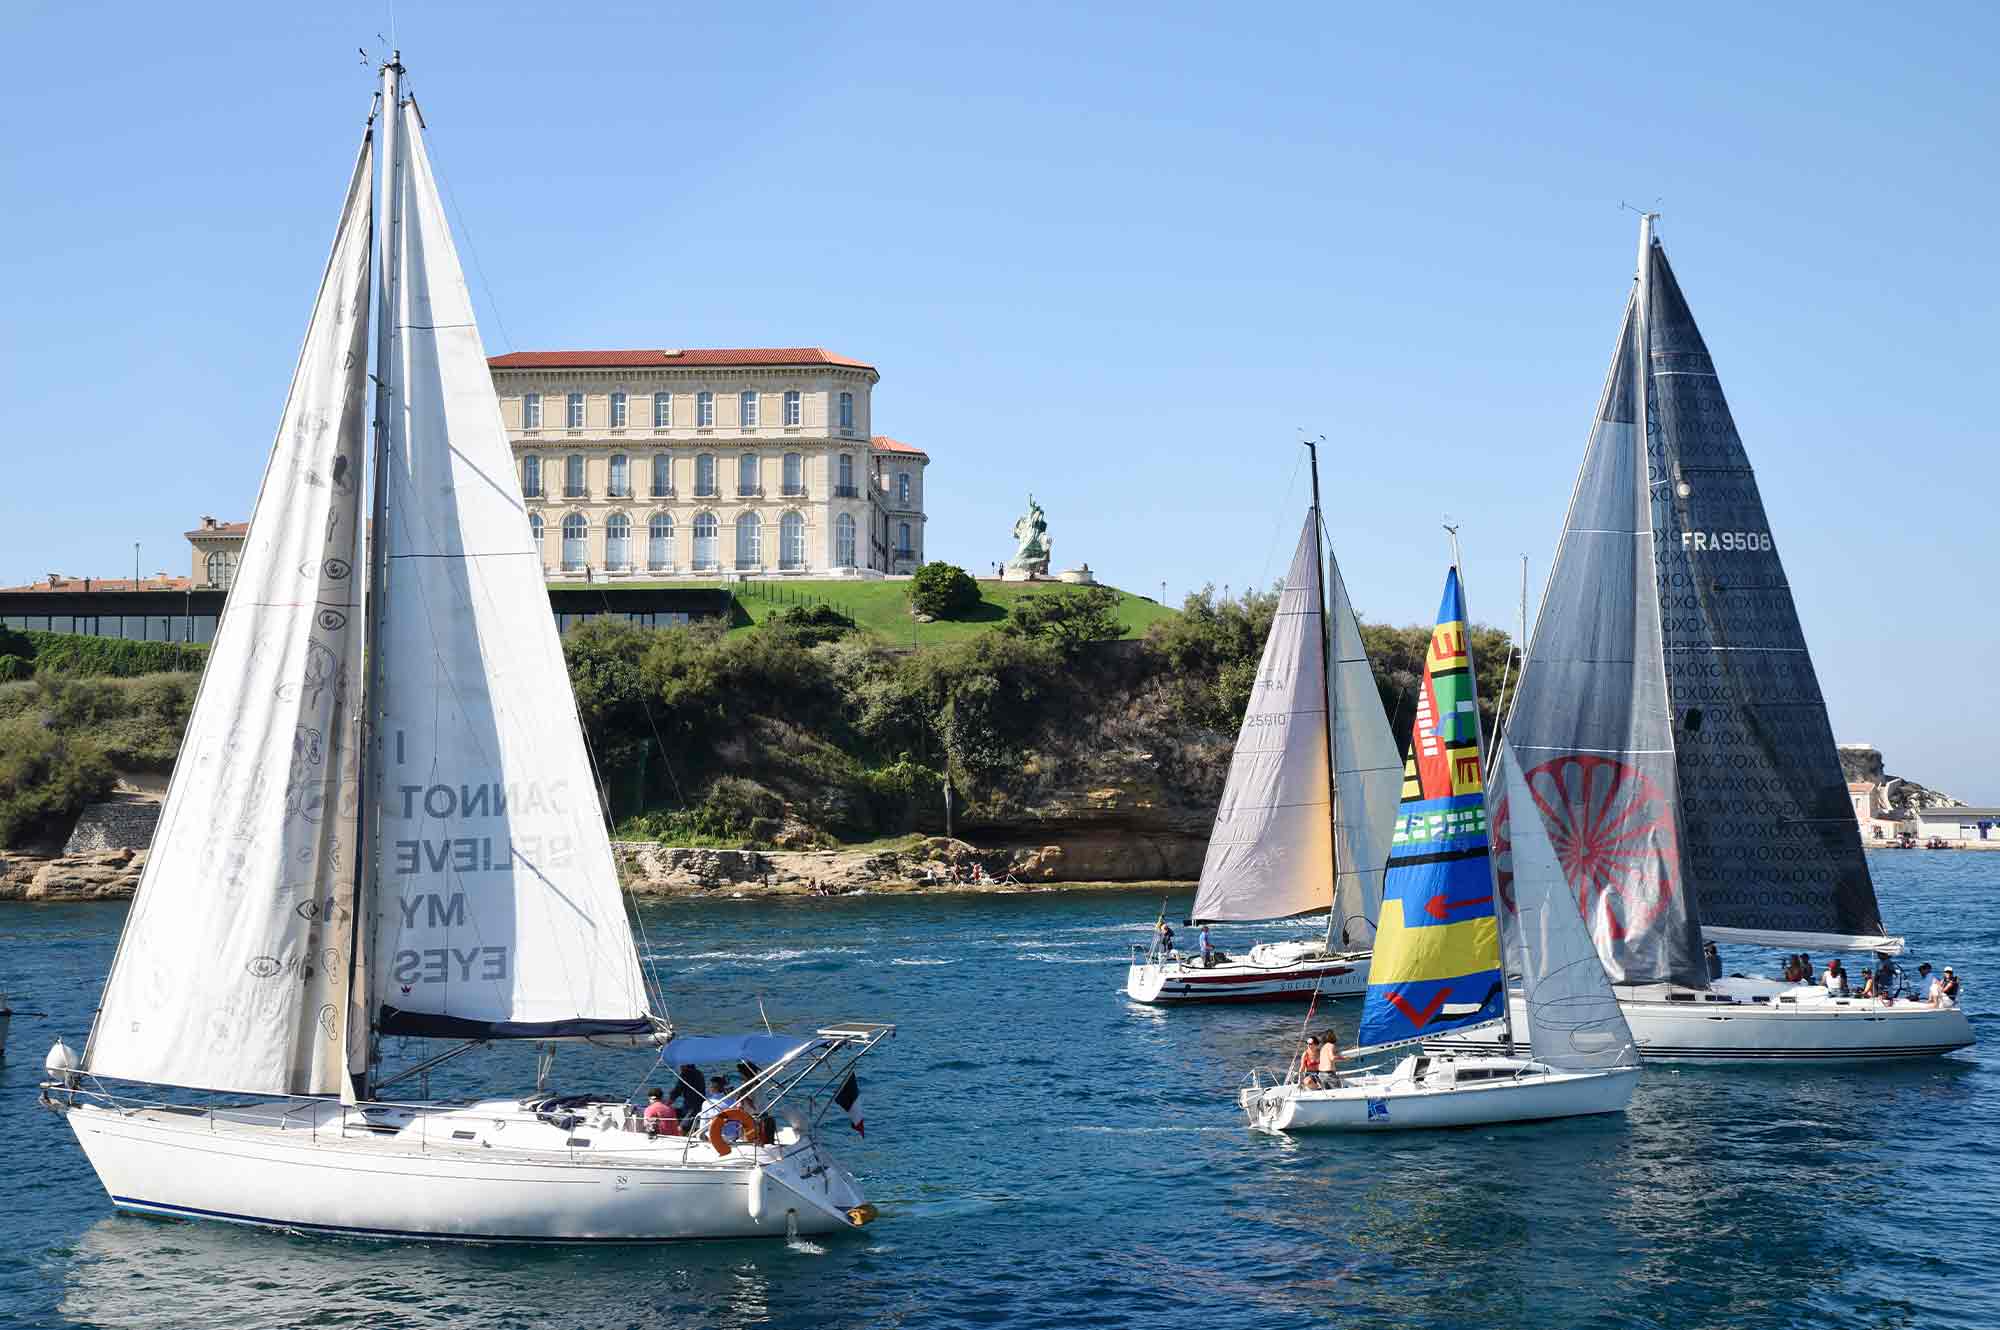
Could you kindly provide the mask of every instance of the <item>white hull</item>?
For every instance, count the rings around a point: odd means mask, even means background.
[[[523,1113],[513,1101],[357,1111],[319,1100],[224,1109],[114,1108],[81,1102],[67,1109],[68,1121],[115,1205],[130,1210],[355,1237],[501,1243],[642,1243],[680,1239],[770,1236],[842,1230],[872,1218],[853,1179],[808,1134],[781,1127],[778,1144],[717,1154],[703,1139],[657,1138],[595,1125],[557,1126]]]
[[[1974,1035],[1964,1012],[1955,1007],[1931,1007],[1918,1001],[1828,997],[1818,985],[1793,986],[1764,980],[1722,979],[1706,994],[1660,986],[1618,989],[1619,1004],[1644,1059],[1654,1061],[1731,1063],[1744,1062],[1854,1062],[1936,1056],[1974,1044]],[[1441,1052],[1491,1051],[1501,1036],[1483,1031],[1426,1041],[1425,1049]],[[1517,991],[1511,1004],[1517,1038],[1528,1028],[1525,1004]],[[1688,994],[1685,999],[1669,1000],[1669,992]]]
[[[1198,958],[1171,957],[1136,960],[1129,968],[1125,994],[1134,1001],[1151,1005],[1234,1002],[1309,1001],[1316,991],[1321,998],[1356,997],[1366,992],[1370,953],[1366,951],[1300,955],[1299,947],[1276,943],[1268,953],[1264,946],[1253,948],[1248,958],[1233,958],[1205,968]]]
[[[1376,1131],[1444,1128],[1622,1112],[1627,1107],[1639,1074],[1637,1066],[1590,1072],[1562,1072],[1524,1058],[1478,1055],[1466,1058],[1405,1058],[1392,1072],[1346,1075],[1338,1088],[1306,1089],[1294,1084],[1244,1089],[1238,1099],[1254,1128],[1272,1132],[1325,1131]]]

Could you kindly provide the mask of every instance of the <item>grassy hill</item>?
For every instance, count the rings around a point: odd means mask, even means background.
[[[889,646],[935,645],[971,639],[1006,623],[1010,607],[1020,600],[1066,589],[1063,584],[978,581],[982,603],[958,620],[918,623],[909,612],[906,581],[861,582],[842,580],[788,581],[781,582],[753,581],[736,586],[738,612],[733,631],[744,631],[793,605],[824,603],[849,616],[859,628]],[[1147,598],[1121,591],[1117,614],[1126,638],[1142,637],[1152,624],[1174,617],[1176,613]]]

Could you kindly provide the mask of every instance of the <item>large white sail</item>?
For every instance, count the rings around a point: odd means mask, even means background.
[[[1510,949],[1510,958],[1519,964],[1532,1050],[1538,1060],[1567,1071],[1600,1070],[1635,1058],[1632,1035],[1615,998],[1583,914],[1582,903],[1559,858],[1545,816],[1540,812],[1509,746],[1503,743],[1492,783],[1514,811],[1510,825],[1514,917],[1509,923],[1519,950]]]
[[[353,922],[361,641],[359,566],[369,298],[371,140],[363,140],[243,553],[86,1053],[84,1067],[98,1076],[237,1092],[331,1093],[342,1089],[343,1040],[362,1038],[344,1018]]]
[[[1286,578],[1239,735],[1203,865],[1192,917],[1202,920],[1263,920],[1328,909],[1332,902],[1334,875],[1330,784],[1327,757],[1321,590],[1314,528],[1318,513],[1309,513]]]
[[[646,1030],[648,1007],[597,791],[479,333],[413,107],[404,106],[392,179],[400,233],[386,376],[389,395],[380,623],[376,751],[380,773],[375,942],[369,960],[383,1033],[459,1037],[552,1037]]]
[[[1334,663],[1329,688],[1336,771],[1336,856],[1339,872],[1335,895],[1336,932],[1357,945],[1373,939],[1384,890],[1384,871],[1399,810],[1403,777],[1403,756],[1391,729],[1337,561],[1328,553],[1330,655]]]

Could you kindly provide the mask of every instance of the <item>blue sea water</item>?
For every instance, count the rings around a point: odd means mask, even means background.
[[[861,1066],[868,1134],[834,1139],[883,1212],[867,1231],[807,1242],[697,1243],[655,1248],[539,1251],[338,1241],[115,1214],[62,1120],[34,1106],[41,1056],[56,1033],[81,1041],[124,915],[122,904],[0,907],[0,980],[21,1010],[0,1073],[0,1324],[255,1327],[1099,1326],[1696,1327],[1987,1327],[2000,1325],[2000,1000],[2000,855],[1906,852],[1871,856],[1886,916],[1922,956],[1960,969],[1980,1047],[1945,1059],[1869,1068],[1648,1068],[1627,1116],[1445,1133],[1277,1140],[1245,1131],[1232,1096],[1246,1069],[1279,1061],[1303,1013],[1291,1006],[1154,1012],[1119,997],[1128,944],[1144,940],[1160,898],[1134,891],[650,904],[646,929],[685,1030],[748,1028],[762,1007],[781,1029],[832,1017],[897,1021],[898,1036]],[[532,1053],[512,1049],[469,1057],[432,1085],[440,1093],[529,1087]],[[644,1073],[644,1055],[563,1051],[555,1077],[563,1089],[628,1088]],[[1296,931],[1235,928],[1224,946]],[[1350,1002],[1332,1016],[1351,1036],[1357,1012]],[[1733,970],[1757,953],[1725,951]]]

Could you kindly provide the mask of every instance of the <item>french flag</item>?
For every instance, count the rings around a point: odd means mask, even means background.
[[[858,1079],[851,1070],[833,1098],[833,1102],[845,1111],[855,1131],[865,1136],[864,1121],[858,1107],[859,1093]]]

